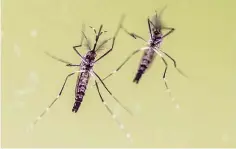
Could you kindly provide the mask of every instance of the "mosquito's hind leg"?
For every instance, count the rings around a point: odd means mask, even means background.
[[[82,71],[77,71],[72,73],[71,73],[68,75],[67,76],[59,93],[57,96],[45,110],[41,113],[31,125],[31,129],[37,124],[39,120],[41,120],[44,115],[46,114],[59,98],[61,95],[63,91],[67,81],[69,77],[75,74],[76,73],[78,73]]]
[[[172,95],[171,93],[171,89],[169,87],[167,82],[166,75],[168,67],[168,64],[161,53],[159,51],[155,50],[154,50],[161,58],[161,59],[165,65],[165,69],[163,75],[163,77],[162,77],[164,81],[167,92],[168,92],[170,97],[173,102],[175,99]],[[179,104],[176,104],[176,108],[178,109],[179,108]]]
[[[118,104],[123,108],[130,114],[132,115],[132,112],[121,103],[111,92],[107,87],[100,77],[97,75],[99,74],[97,74],[93,71],[92,75],[93,73],[100,81],[104,87],[107,91]]]
[[[172,60],[174,64],[174,66],[180,74],[187,78],[188,76],[181,70],[177,67],[177,64],[174,58],[173,58],[165,52],[161,50],[160,51],[164,54],[168,57],[168,58]]]
[[[121,123],[117,117],[108,106],[106,102],[104,100],[99,89],[97,81],[95,79],[95,84],[99,95],[102,102],[106,108],[109,113],[119,126],[121,130],[122,129],[125,133],[127,138],[131,141],[132,141],[131,138],[130,132],[129,134],[125,129],[124,125]]]

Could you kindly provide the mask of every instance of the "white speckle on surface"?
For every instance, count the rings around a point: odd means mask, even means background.
[[[113,113],[112,118],[115,119],[116,117],[115,113],[114,115]]]
[[[29,78],[32,83],[37,84],[39,83],[39,79],[38,75],[34,72],[30,72],[29,74]]]
[[[21,50],[18,44],[14,44],[14,45],[13,49],[15,53],[17,56],[18,57],[22,56],[21,55]]]
[[[120,126],[120,129],[124,129],[124,125],[122,123]]]
[[[32,30],[30,34],[32,37],[36,37],[38,34],[37,30]]]
[[[179,109],[180,108],[179,104],[176,104],[176,109]]]
[[[126,136],[128,138],[132,137],[131,136],[130,133],[127,133]]]

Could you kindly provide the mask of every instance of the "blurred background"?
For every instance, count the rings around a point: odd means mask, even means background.
[[[128,0],[45,0],[2,0],[2,138],[2,147],[82,147],[236,147],[236,97],[235,93],[236,83],[235,59],[236,37],[235,1],[231,0],[218,1],[212,0]],[[79,64],[81,60],[71,47],[80,43],[82,23],[86,24],[86,34],[93,43],[94,33],[88,26],[99,28],[100,24],[104,25],[103,29],[109,31],[101,38],[105,39],[113,36],[122,13],[127,15],[123,25],[130,31],[134,32],[148,40],[149,34],[147,23],[147,17],[155,14],[155,10],[159,11],[167,5],[167,7],[163,13],[162,18],[166,26],[173,27],[177,30],[164,40],[161,49],[177,60],[177,65],[187,74],[188,78],[181,76],[173,66],[173,62],[168,59],[169,68],[167,74],[168,84],[176,100],[172,101],[167,92],[162,77],[164,65],[158,55],[151,67],[143,76],[138,86],[132,82],[138,67],[142,53],[137,54],[117,73],[105,82],[114,95],[133,112],[134,116],[131,116],[117,104],[101,85],[102,95],[111,108],[125,125],[125,129],[131,133],[133,141],[129,142],[125,135],[109,114],[100,100],[98,93],[91,80],[81,107],[76,115],[71,112],[74,101],[74,92],[76,81],[76,75],[70,78],[61,97],[45,116],[29,133],[27,130],[30,124],[52,101],[58,94],[66,76],[78,68],[70,68],[46,55],[45,51],[73,63]],[[145,43],[140,40],[135,40],[121,31],[117,38],[113,52],[96,64],[94,70],[103,78],[114,69],[132,52],[138,48],[142,47]],[[106,45],[108,51],[112,43]],[[107,50],[102,50],[99,55],[103,54]],[[86,48],[80,51],[85,54]]]

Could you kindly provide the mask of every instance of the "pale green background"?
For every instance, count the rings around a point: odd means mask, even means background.
[[[2,147],[236,147],[236,100],[235,96],[236,80],[235,76],[236,32],[236,15],[236,0],[115,0],[4,0],[2,4],[3,43],[2,60]],[[122,13],[127,14],[124,24],[129,30],[137,33],[148,39],[147,16],[153,15],[155,11],[161,9],[166,5],[168,6],[163,15],[163,20],[168,26],[175,27],[176,31],[163,41],[161,48],[175,58],[179,67],[189,75],[188,79],[181,76],[174,68],[172,64],[168,59],[170,68],[167,74],[169,84],[173,94],[176,98],[176,102],[172,102],[165,90],[164,82],[161,78],[165,67],[158,56],[151,68],[142,78],[139,85],[132,83],[142,53],[133,58],[121,71],[105,82],[118,98],[134,112],[134,117],[130,116],[116,104],[102,87],[104,97],[131,133],[134,141],[129,143],[122,132],[101,103],[95,88],[88,88],[83,104],[77,114],[73,114],[71,110],[74,100],[75,76],[70,79],[61,98],[50,111],[35,127],[31,133],[26,132],[27,127],[47,106],[57,96],[66,75],[74,70],[73,68],[66,68],[63,63],[58,62],[45,55],[43,51],[47,51],[57,56],[75,63],[79,63],[80,59],[72,49],[72,46],[78,44],[81,36],[81,27],[82,23],[98,28],[100,24],[104,23],[104,29],[108,30],[106,37],[113,36]],[[142,46],[142,41],[135,41],[124,33],[120,32],[113,52],[95,66],[95,70],[103,77],[114,69],[134,50]],[[88,36],[93,39],[92,32],[87,26]],[[175,107],[177,103],[181,106],[179,110]]]

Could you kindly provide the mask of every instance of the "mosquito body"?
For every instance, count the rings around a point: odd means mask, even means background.
[[[159,31],[155,28],[154,30],[153,28],[154,34],[152,35],[151,36],[147,47],[145,47],[143,56],[142,57],[141,61],[136,74],[134,80],[133,78],[133,82],[137,83],[138,84],[142,76],[145,72],[150,66],[154,59],[156,55],[156,53],[155,51],[159,49],[162,41],[162,36],[163,36],[161,31],[159,29]],[[127,31],[126,29],[125,31]]]
[[[90,77],[93,70],[93,68],[96,56],[96,52],[94,51],[90,51],[85,55],[84,59],[85,60],[81,62],[80,67],[80,75],[78,75],[75,91],[75,101],[74,105],[72,109],[72,112],[77,112],[83,100],[83,98],[85,94]]]
[[[164,63],[165,65],[165,69],[163,75],[163,80],[165,81],[165,85],[168,92],[169,90],[170,96],[171,96],[170,90],[167,84],[166,78],[166,74],[168,66],[168,65],[164,57],[165,56],[167,56],[173,62],[175,67],[182,75],[186,76],[178,67],[177,69],[176,61],[169,55],[165,52],[160,49],[161,44],[165,38],[169,35],[174,32],[175,28],[165,27],[163,24],[161,20],[161,15],[164,9],[160,12],[159,16],[156,11],[156,13],[152,18],[152,19],[147,18],[147,20],[149,31],[150,36],[149,41],[145,40],[144,38],[140,36],[135,33],[130,32],[122,26],[122,29],[129,35],[136,39],[140,39],[145,42],[146,46],[142,48],[136,50],[129,55],[117,69],[112,72],[107,76],[102,80],[104,80],[108,78],[118,71],[136,54],[141,51],[144,51],[144,53],[141,60],[136,74],[133,80],[134,83],[138,84],[142,76],[150,66],[154,60],[155,56],[159,55],[161,59]],[[162,30],[167,30],[168,32],[164,34]],[[172,99],[173,100],[174,100],[173,96]]]
[[[116,97],[112,95],[111,91],[110,91],[102,80],[97,73],[93,70],[94,64],[103,58],[112,51],[112,50],[114,46],[116,37],[121,27],[124,18],[122,17],[120,24],[113,38],[109,38],[109,39],[102,41],[98,46],[98,41],[101,35],[105,33],[107,31],[102,31],[103,25],[101,25],[98,32],[97,33],[96,29],[90,26],[96,34],[95,41],[93,48],[91,48],[90,43],[84,32],[82,31],[83,36],[82,37],[80,45],[74,46],[73,47],[74,51],[79,55],[82,60],[80,64],[74,64],[51,55],[49,53],[45,53],[47,54],[51,57],[57,60],[66,64],[66,66],[71,67],[80,67],[79,71],[77,71],[73,72],[68,75],[67,76],[61,89],[57,97],[53,101],[42,113],[33,123],[32,126],[34,126],[49,110],[53,105],[59,98],[61,95],[66,83],[68,78],[73,75],[77,73],[80,73],[77,78],[77,80],[75,90],[75,101],[72,110],[72,112],[76,113],[79,109],[84,98],[87,87],[88,84],[91,77],[95,77],[95,83],[97,90],[102,102],[108,111],[115,120],[122,130],[124,130],[126,134],[127,138],[131,138],[129,133],[125,131],[124,126],[116,117],[116,116],[108,106],[106,102],[104,100],[101,94],[96,78],[101,82],[104,87],[108,92],[119,104],[121,106],[127,111],[130,113],[128,109],[123,106]],[[103,49],[104,45],[111,39],[112,39],[112,45],[110,49],[97,59],[97,52],[102,49]],[[82,47],[84,38],[86,39],[86,46],[88,50],[88,51],[85,56],[82,56],[77,49],[78,48]]]

